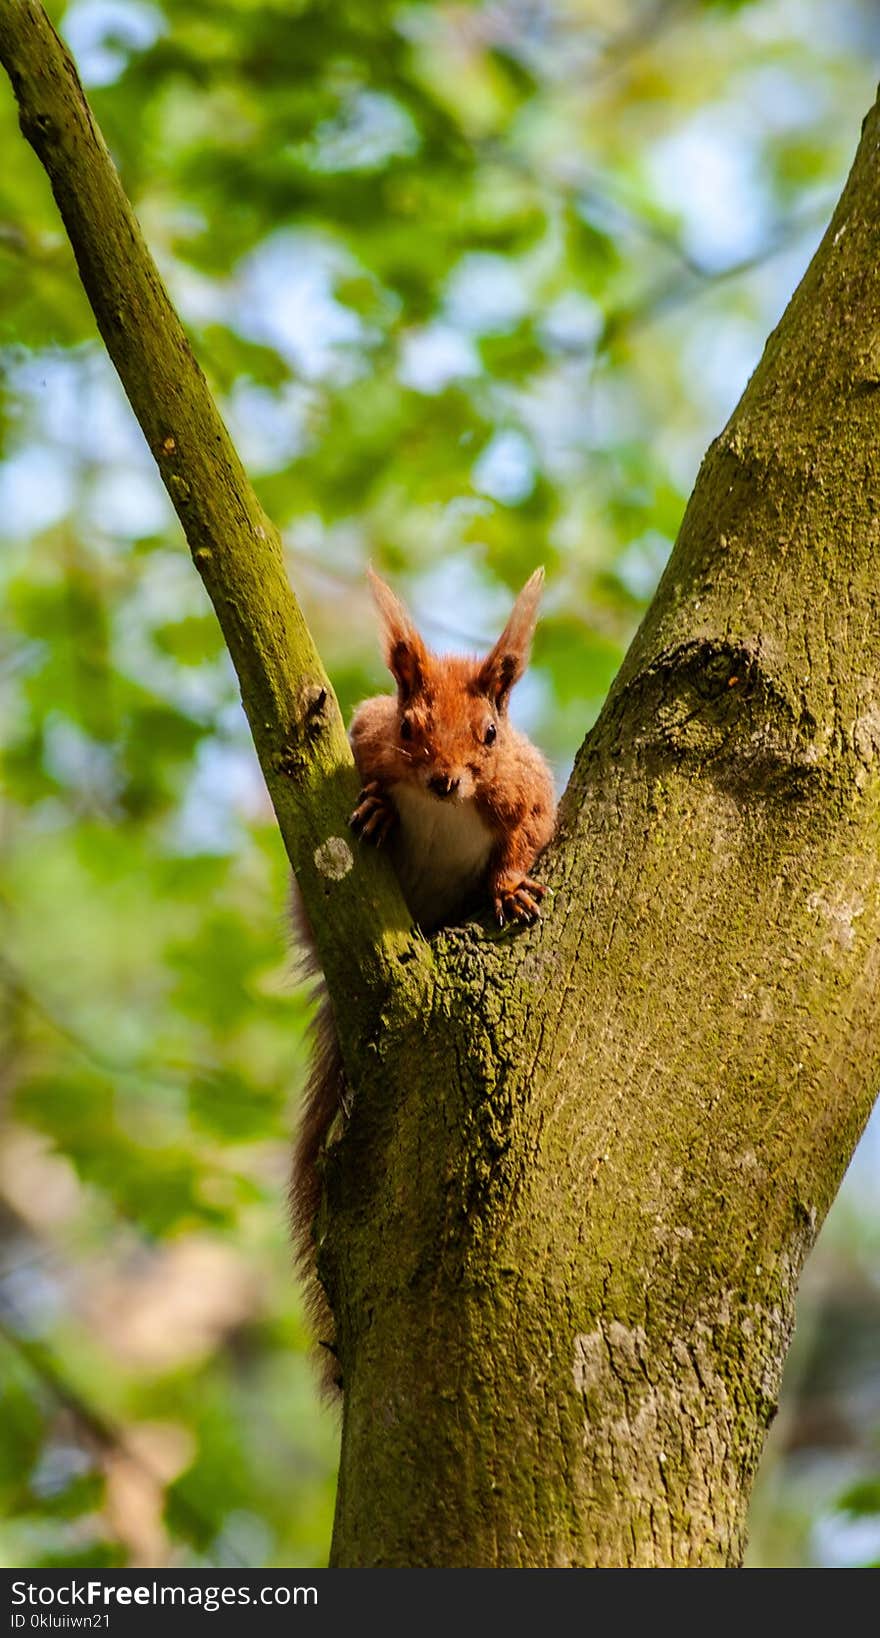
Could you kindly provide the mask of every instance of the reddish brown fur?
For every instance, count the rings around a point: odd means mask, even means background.
[[[536,920],[545,888],[527,873],[554,831],[555,800],[551,774],[539,751],[509,723],[507,712],[510,691],[527,665],[544,573],[537,570],[522,591],[501,637],[484,660],[431,654],[395,593],[373,574],[371,580],[382,623],[386,660],[397,684],[397,694],[373,697],[357,708],[351,727],[351,745],[364,788],[351,822],[364,838],[379,844],[390,836],[390,852],[404,887],[419,864],[419,849],[440,848],[433,867],[429,856],[418,894],[418,912],[425,931],[457,918],[476,886],[490,897],[498,920]],[[313,1227],[321,1196],[320,1162],[328,1131],[340,1107],[344,1084],[327,996],[319,1011],[313,1062],[294,1162],[291,1196],[294,1235],[318,1337],[328,1348],[323,1375],[326,1388],[338,1385],[338,1369],[332,1347],[332,1318],[315,1270]],[[449,885],[458,855],[448,849],[462,846],[460,882]],[[300,923],[307,946],[315,948],[303,915]]]
[[[388,789],[396,783],[424,786],[435,777],[458,778],[460,798],[471,798],[496,840],[485,881],[499,918],[530,919],[521,913],[536,908],[534,901],[543,892],[535,885],[521,893],[525,876],[552,834],[555,818],[555,798],[551,774],[540,752],[508,722],[507,708],[510,691],[527,666],[544,574],[538,570],[524,587],[501,637],[484,660],[431,654],[396,595],[376,575],[370,575],[383,624],[387,663],[398,684],[397,696],[377,696],[360,705],[351,725],[351,745],[364,786],[379,785],[370,802],[361,804],[353,817],[356,826],[363,807],[368,807],[358,828],[382,841],[395,820]],[[379,804],[388,824],[366,829]],[[485,745],[485,733],[491,723],[497,732],[493,745]],[[406,722],[411,737],[401,737]]]
[[[321,1390],[327,1397],[334,1398],[342,1383],[333,1343],[334,1325],[331,1309],[317,1272],[314,1228],[322,1193],[322,1157],[331,1125],[344,1099],[345,1081],[330,1000],[321,978],[314,937],[296,882],[292,882],[291,911],[303,976],[319,979],[318,1002],[311,1028],[310,1065],[293,1156],[289,1196],[290,1222],[295,1254],[302,1282],[307,1318],[320,1350],[318,1365]]]

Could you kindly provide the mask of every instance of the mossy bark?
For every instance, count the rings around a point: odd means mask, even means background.
[[[740,1562],[749,1489],[776,1400],[801,1264],[839,1184],[872,1104],[880,1068],[880,761],[880,115],[874,110],[834,221],[731,420],[707,455],[667,572],[565,793],[558,836],[540,872],[556,891],[539,929],[497,937],[468,926],[438,938],[431,1008],[384,1037],[385,1089],[360,1098],[330,1173],[323,1265],[336,1302],[346,1394],[334,1562],[345,1565],[718,1566]]]
[[[354,783],[333,699],[285,579],[277,541],[253,497],[146,251],[67,58],[34,0],[3,0],[0,49],[20,101],[23,126],[49,172],[99,324],[173,497],[236,662],[259,754],[325,958],[355,1093],[352,1120],[328,1157],[320,1263],[336,1309],[345,1392],[334,1564],[353,1566],[729,1565],[739,1562],[749,1488],[776,1400],[802,1261],[840,1182],[874,1096],[879,1060],[880,450],[876,435],[880,381],[880,114],[870,114],[853,172],[828,233],[729,425],[707,455],[671,563],[596,727],[581,752],[542,873],[556,891],[540,928],[500,934],[472,924],[425,942],[412,935],[393,884],[365,857],[339,875],[344,816]]]

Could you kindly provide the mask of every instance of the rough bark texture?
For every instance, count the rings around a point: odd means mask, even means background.
[[[331,897],[314,855],[341,822],[351,787],[338,719],[311,737],[301,689],[327,686],[285,584],[275,537],[258,511],[123,198],[67,60],[33,0],[6,0],[0,12],[0,51],[21,102],[24,128],[48,168],[103,334],[166,477],[239,669],[262,764],[325,951],[331,994],[359,999],[344,1041],[356,1096],[349,1128],[331,1152],[320,1228],[322,1269],[336,1307],[346,1392],[334,1562],[340,1565],[724,1565],[739,1562],[749,1487],[775,1405],[802,1261],[840,1181],[871,1104],[878,1070],[880,751],[880,456],[876,434],[880,362],[880,115],[873,111],[836,217],[732,420],[707,456],[666,576],[574,773],[543,873],[556,892],[541,928],[502,934],[472,924],[425,942],[412,937],[392,886],[359,863]]]
[[[671,563],[565,795],[559,835],[542,870],[556,896],[539,930],[497,938],[470,927],[441,937],[430,1010],[383,1037],[384,1091],[361,1097],[330,1176],[324,1266],[335,1297],[347,1389],[334,1562],[349,1565],[728,1565],[740,1561],[749,1488],[776,1400],[802,1261],[837,1189],[874,1097],[880,1053],[878,834],[880,827],[880,444],[880,117],[874,109],[834,221],[729,424],[707,454]]]

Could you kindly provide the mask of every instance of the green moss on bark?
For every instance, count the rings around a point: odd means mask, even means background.
[[[834,221],[732,420],[707,456],[663,583],[575,769],[546,871],[556,893],[541,929],[499,941],[467,928],[435,942],[438,971],[431,1023],[385,1043],[386,1085],[355,1118],[356,1142],[336,1155],[327,1264],[338,1293],[347,1396],[334,1561],[341,1564],[716,1565],[740,1561],[749,1488],[775,1404],[802,1262],[839,1184],[873,1098],[878,1076],[880,613],[876,561],[880,514],[876,407],[864,366],[880,317],[876,109]],[[360,1143],[373,1160],[368,1188],[359,1186]]]
[[[233,655],[258,752],[335,994],[355,1099],[351,1122],[328,1158],[320,1265],[335,1303],[346,1392],[334,1562],[343,1565],[719,1565],[739,1562],[749,1488],[779,1387],[800,1268],[866,1119],[879,1072],[880,607],[876,563],[880,526],[875,347],[880,315],[878,112],[874,110],[834,221],[728,427],[709,451],[661,587],[573,774],[545,872],[556,892],[542,925],[527,934],[459,928],[427,944],[412,935],[398,889],[369,854],[345,852],[354,776],[335,702],[285,577],[279,542],[253,496],[129,209],[68,57],[35,0],[6,0],[0,11],[0,52],[19,101],[24,131],[45,164],[105,341],[154,452]]]

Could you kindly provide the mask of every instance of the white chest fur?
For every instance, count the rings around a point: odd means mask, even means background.
[[[393,858],[405,897],[415,920],[427,929],[454,917],[457,910],[484,877],[493,844],[493,835],[477,811],[473,800],[439,800],[429,792],[409,784],[399,783],[391,786],[391,795],[400,817],[393,844]]]

